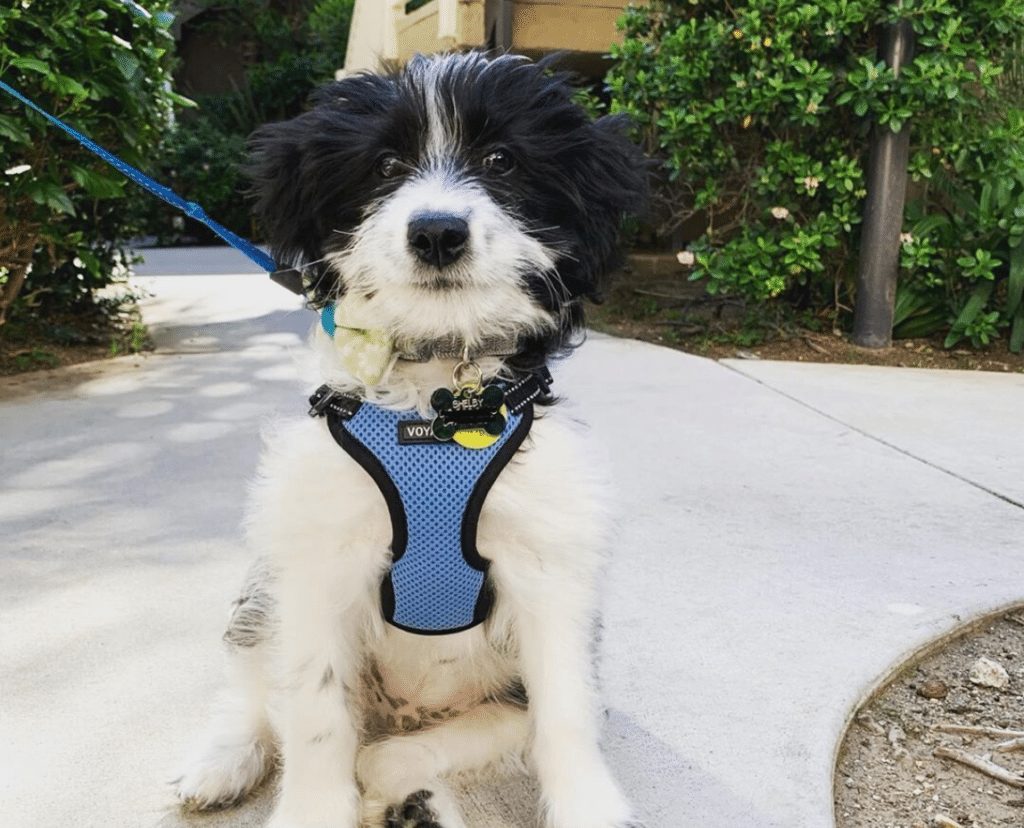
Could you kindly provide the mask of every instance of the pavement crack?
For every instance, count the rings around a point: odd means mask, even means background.
[[[930,468],[968,485],[1019,509],[1024,510],[1024,503],[952,470],[935,463],[885,439],[871,433],[813,405],[757,377],[752,376],[733,366],[719,360],[718,364],[746,379],[757,383],[770,391],[791,401],[812,412],[890,449]]]

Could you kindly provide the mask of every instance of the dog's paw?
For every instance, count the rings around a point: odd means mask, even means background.
[[[595,756],[588,761],[580,756],[575,763],[564,764],[556,769],[548,767],[548,772],[542,776],[542,794],[547,828],[640,828],[633,816],[629,804],[602,760]]]
[[[464,828],[464,823],[445,793],[422,789],[409,794],[402,803],[389,805],[384,812],[383,828]]]
[[[181,776],[172,783],[176,795],[186,808],[197,810],[214,810],[228,807],[235,804],[247,794],[262,780],[268,765],[267,748],[263,742],[255,740],[242,744],[212,744],[204,751],[196,755],[184,768]]]

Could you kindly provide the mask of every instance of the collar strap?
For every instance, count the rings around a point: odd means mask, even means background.
[[[455,337],[422,343],[417,346],[411,347],[399,343],[397,347],[398,358],[404,361],[425,362],[434,359],[463,359],[466,355],[466,347]],[[508,357],[518,354],[518,339],[508,338],[490,338],[482,341],[468,352],[471,358],[492,357]]]
[[[549,394],[553,379],[547,365],[541,367],[505,388],[505,404],[510,415],[519,414],[536,399]],[[353,418],[364,403],[359,398],[335,391],[325,384],[319,387],[309,399],[310,408],[308,413],[312,417],[331,415],[347,420]]]
[[[424,362],[437,358],[463,359],[466,353],[465,343],[456,336],[415,344],[395,343],[394,350],[398,358],[405,361]],[[501,338],[494,337],[483,340],[469,352],[472,357],[506,357],[516,355],[519,351],[519,339],[511,337]],[[328,302],[319,311],[321,328],[331,338],[335,337],[338,329],[335,316],[335,303]],[[271,278],[275,278],[279,274],[272,274]]]

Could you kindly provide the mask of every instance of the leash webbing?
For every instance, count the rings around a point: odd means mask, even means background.
[[[279,271],[276,262],[270,256],[248,240],[241,237],[209,217],[199,204],[188,201],[96,143],[80,132],[46,111],[12,87],[0,80],[1,89],[49,121],[131,180],[168,204],[203,224],[228,244],[272,275],[275,281],[296,293],[294,278],[289,284],[285,274],[298,274],[290,270]]]

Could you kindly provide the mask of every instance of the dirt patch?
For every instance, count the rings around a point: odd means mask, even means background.
[[[135,305],[127,304],[114,311],[97,309],[48,316],[45,321],[26,316],[16,317],[0,328],[0,376],[8,376],[32,371],[55,368],[151,350],[152,344]]]
[[[1024,373],[1024,354],[1010,353],[1005,343],[996,343],[988,351],[971,351],[964,349],[944,349],[940,339],[910,339],[897,341],[892,348],[884,349],[866,349],[853,345],[846,337],[832,334],[825,335],[809,330],[799,330],[781,335],[776,339],[746,348],[738,348],[729,344],[712,342],[698,343],[695,348],[687,350],[717,359],[730,358],[760,359],[941,369],[975,370]]]
[[[734,299],[708,296],[700,283],[688,283],[684,277],[649,268],[649,272],[638,271],[621,276],[604,304],[589,309],[588,322],[598,331],[641,340],[716,359],[737,358],[1007,372],[1024,372],[1024,355],[1009,352],[1005,338],[982,352],[968,347],[943,348],[942,338],[899,340],[889,349],[863,349],[852,344],[846,336],[832,333],[829,321],[806,315],[795,319],[751,322],[741,303]]]
[[[966,758],[992,762],[1013,776],[1024,775],[1024,739],[1017,748],[1001,752],[997,747],[1014,739],[1014,733],[1024,734],[1024,613],[1016,611],[963,635],[899,675],[858,712],[842,746],[837,767],[835,805],[838,828],[984,828],[1024,825],[1024,790],[946,757],[935,757],[935,750],[951,749]],[[978,681],[999,684],[1006,681],[1005,687],[995,687]]]

